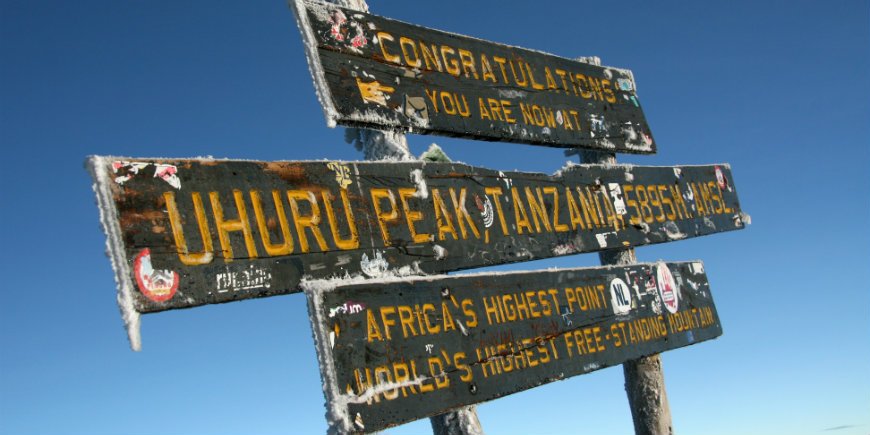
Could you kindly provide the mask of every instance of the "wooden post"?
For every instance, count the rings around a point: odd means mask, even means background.
[[[669,435],[673,434],[672,421],[665,386],[660,354],[650,356],[628,361],[623,364],[626,391],[633,419],[636,435]],[[599,257],[602,265],[625,265],[638,263],[634,249],[613,249],[600,252]],[[613,153],[579,150],[580,163],[605,164],[616,164],[616,155]],[[596,57],[585,57],[577,59],[600,66],[600,59]]]
[[[345,134],[345,138],[348,143],[352,143],[358,150],[362,151],[366,160],[385,160],[389,159],[404,160],[414,160],[415,158],[411,155],[405,135],[401,132],[355,128],[347,128]],[[483,431],[476,413],[476,406],[470,406],[429,418],[435,435],[483,435]],[[365,0],[327,0],[332,3],[342,7],[368,12],[368,6]]]
[[[623,365],[626,391],[633,419],[636,435],[669,435],[673,433],[671,416],[665,386],[660,354],[627,361]],[[599,257],[602,265],[625,265],[637,263],[634,249],[616,249],[599,252]],[[615,164],[615,156],[611,160]]]

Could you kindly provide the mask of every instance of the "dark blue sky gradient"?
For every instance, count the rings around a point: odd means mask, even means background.
[[[319,377],[303,296],[299,294],[143,316],[143,352],[130,352],[115,301],[114,284],[89,178],[82,163],[87,155],[244,158],[261,160],[362,159],[343,139],[343,129],[328,129],[316,100],[293,15],[283,1],[0,1],[0,143],[4,157],[0,195],[0,434],[262,434],[323,433],[326,427]],[[620,156],[620,161],[653,165],[730,163],[743,207],[754,219],[747,230],[637,249],[641,261],[703,259],[725,332],[719,339],[664,354],[665,372],[676,432],[686,434],[814,434],[842,425],[841,435],[870,434],[870,255],[870,158],[870,5],[867,1],[589,2],[521,2],[487,1],[394,2],[370,1],[374,13],[426,26],[571,57],[598,55],[604,64],[633,69],[645,112],[660,148],[656,156]],[[634,433],[618,366],[482,404],[478,415],[489,434]],[[455,160],[497,169],[554,172],[567,160],[559,149],[411,135],[411,150],[417,155],[435,141]],[[500,270],[595,265],[597,257],[590,254],[496,268]],[[430,434],[427,420],[392,429],[391,434]]]

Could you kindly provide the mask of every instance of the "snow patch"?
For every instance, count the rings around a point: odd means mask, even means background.
[[[399,132],[384,130],[377,130],[354,128],[347,128],[345,131],[345,141],[354,145],[356,149],[361,150],[367,160],[386,161],[396,161],[398,162],[415,160],[409,151],[406,137],[403,133]]]
[[[464,324],[458,319],[454,319],[454,320],[456,324],[459,328],[460,329],[463,336],[468,336],[468,332]]]
[[[716,230],[716,228],[715,224],[709,217],[705,216],[704,215],[703,220],[704,225],[713,230]]]
[[[557,246],[553,248],[552,253],[557,256],[565,255],[570,254],[576,252],[576,250],[572,244],[568,244],[557,245]]]
[[[622,133],[626,136],[626,140],[629,141],[636,141],[638,138],[638,134],[630,123],[628,123],[628,126],[622,129]]]
[[[665,232],[669,240],[678,240],[683,239],[687,237],[687,235],[681,232],[676,224],[672,221],[668,221],[664,226]]]
[[[421,154],[419,160],[437,162],[449,163],[452,161],[436,143],[432,143],[429,147],[425,152]]]
[[[567,172],[573,171],[576,166],[580,166],[578,164],[571,161],[566,161],[565,163],[560,169],[553,173],[554,178],[555,177],[560,177],[562,176]]]
[[[499,89],[498,91],[499,95],[503,98],[518,99],[525,99],[527,94],[526,92],[518,90],[508,89]]]
[[[365,252],[361,255],[360,266],[363,273],[368,276],[374,278],[379,277],[385,274],[389,268],[389,264],[383,257],[382,252],[376,251],[373,257],[371,260]]]
[[[386,392],[409,387],[416,387],[420,385],[424,382],[430,379],[430,377],[423,375],[418,375],[417,379],[400,382],[391,382],[379,383],[370,388],[366,389],[363,393],[359,395],[347,394],[342,396],[342,401],[344,405],[353,403],[354,404],[359,404],[369,402],[373,400],[375,396]],[[445,375],[447,374],[442,372],[441,375]]]
[[[414,197],[423,199],[427,199],[429,195],[427,184],[425,179],[423,175],[422,169],[415,169],[410,172],[411,181],[415,183],[416,187],[416,191],[413,196]]]

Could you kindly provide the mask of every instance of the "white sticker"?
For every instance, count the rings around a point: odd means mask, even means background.
[[[699,262],[695,262],[691,264],[692,272],[695,274],[703,274],[704,272],[704,268],[703,263]]]
[[[620,185],[617,183],[608,183],[608,187],[609,193],[612,199],[616,213],[620,215],[625,215],[627,212],[624,201]]]
[[[113,179],[117,184],[122,185],[133,178],[146,168],[153,165],[155,168],[154,178],[160,178],[176,189],[181,189],[181,182],[177,175],[177,167],[173,165],[152,163],[121,161],[116,161],[112,163],[113,172],[119,175]]]
[[[610,283],[611,303],[615,314],[619,315],[628,313],[631,309],[631,296],[628,285],[620,278],[615,278]]]
[[[360,265],[362,272],[366,275],[372,278],[376,278],[385,274],[389,266],[388,262],[384,259],[382,253],[376,250],[374,258],[370,259],[366,253],[363,253],[361,258]]]
[[[665,263],[661,262],[657,266],[657,277],[659,294],[666,309],[671,313],[676,313],[679,308],[679,294],[672,274],[668,267]]]
[[[727,180],[724,175],[720,167],[719,166],[715,166],[715,176],[717,180],[718,187],[722,190],[728,190],[729,188]]]

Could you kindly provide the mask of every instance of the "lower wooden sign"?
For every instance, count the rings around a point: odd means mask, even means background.
[[[645,356],[715,338],[722,332],[701,261],[509,273],[384,279],[352,283],[326,280],[304,282],[323,380],[331,433],[367,433],[506,395]]]

